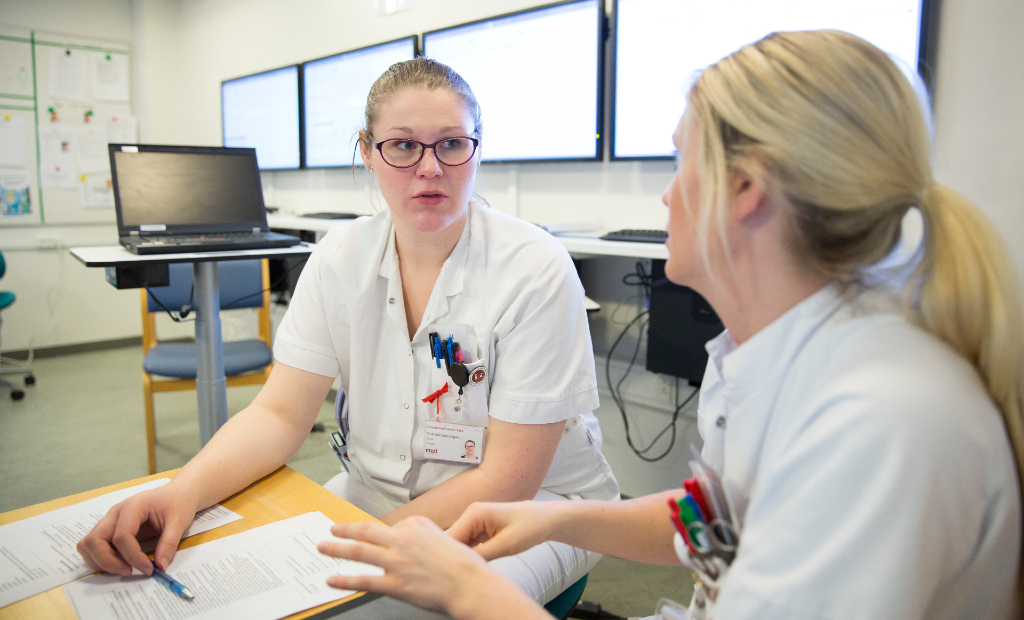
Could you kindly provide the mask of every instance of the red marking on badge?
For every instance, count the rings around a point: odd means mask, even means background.
[[[481,382],[485,379],[486,374],[484,369],[478,368],[471,375],[470,379],[473,384],[477,384]]]

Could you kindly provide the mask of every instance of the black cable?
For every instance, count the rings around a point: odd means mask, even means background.
[[[262,288],[258,291],[238,298],[233,300],[229,303],[221,303],[221,309],[232,309],[233,305],[250,298],[264,293],[270,291],[286,279],[297,267],[305,265],[305,261],[298,261],[290,267],[276,280],[267,288]]]
[[[649,325],[649,311],[644,310],[625,326],[609,350],[606,359],[606,378],[613,400],[618,408],[624,424],[627,443],[637,457],[647,462],[655,462],[664,458],[673,449],[676,438],[677,423],[680,412],[698,393],[695,389],[680,405],[678,401],[678,378],[676,382],[676,391],[674,401],[676,405],[671,420],[644,449],[637,448],[630,433],[630,428],[624,400],[621,394],[622,385],[635,365],[645,330]],[[612,385],[610,369],[614,352],[632,326],[642,320],[633,354],[625,372],[616,384]],[[650,274],[646,270],[643,263],[638,261],[635,266],[635,272],[624,275],[622,281],[624,285],[642,287],[649,305],[652,287],[662,284],[661,280],[653,282]],[[662,453],[654,457],[647,456],[661,438],[671,430],[669,445]]]

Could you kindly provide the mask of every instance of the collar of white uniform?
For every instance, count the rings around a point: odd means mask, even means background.
[[[467,211],[467,220],[459,240],[444,263],[439,278],[445,297],[449,297],[459,294],[463,289],[466,267],[470,252],[471,230],[474,209],[483,207],[475,199],[471,199]],[[387,245],[382,255],[378,275],[387,279],[398,278],[398,258],[394,226],[392,222],[389,225]],[[390,222],[390,210],[385,210],[382,214],[386,220]]]
[[[797,304],[781,316],[740,345],[736,344],[727,330],[706,344],[710,360],[729,389],[743,392],[757,389],[762,385],[774,383],[786,372],[790,364],[806,343],[824,322],[835,313],[852,292],[842,293],[838,285],[833,283],[825,286]]]

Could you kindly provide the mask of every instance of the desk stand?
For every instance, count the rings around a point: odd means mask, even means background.
[[[197,315],[196,320],[197,373],[196,378],[200,447],[205,446],[220,427],[227,422],[226,381],[223,356],[220,310],[219,285],[217,263],[213,261],[194,262],[195,295]]]

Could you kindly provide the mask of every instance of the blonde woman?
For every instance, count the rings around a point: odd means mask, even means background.
[[[487,567],[483,559],[513,553],[543,540],[555,540],[612,555],[654,563],[689,563],[703,577],[687,613],[691,619],[1016,618],[1022,535],[1019,467],[1024,457],[1022,425],[1022,319],[1017,281],[998,235],[974,205],[933,180],[926,117],[909,82],[886,54],[856,36],[834,31],[776,33],[741,49],[703,72],[688,94],[688,107],[674,137],[680,157],[678,172],[663,198],[669,209],[667,277],[697,290],[712,304],[728,330],[711,342],[699,413],[704,461],[720,476],[738,538],[732,563],[710,564],[675,542],[665,501],[682,496],[681,490],[623,502],[476,504],[443,536],[422,520],[408,520],[387,531],[369,526],[335,526],[335,535],[366,541],[358,544],[323,543],[323,552],[379,563],[387,572],[380,578],[334,578],[331,585],[384,591],[461,618],[542,618],[544,612]],[[921,214],[924,238],[913,260],[882,270],[901,238],[901,223],[909,211]],[[458,585],[439,589],[436,577]]]

